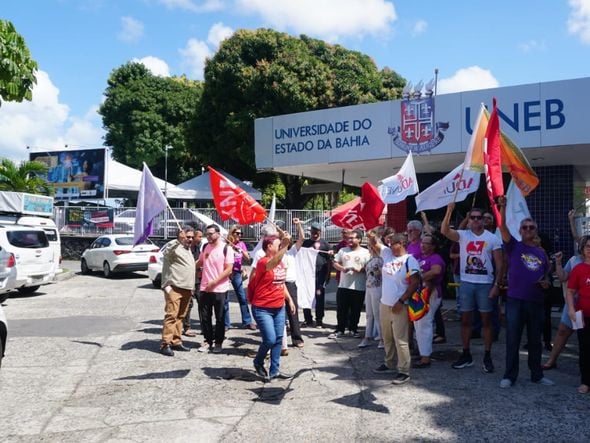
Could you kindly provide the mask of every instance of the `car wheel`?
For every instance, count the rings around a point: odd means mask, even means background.
[[[161,286],[161,281],[158,279],[154,279],[153,281],[152,279],[152,283],[154,287],[155,288],[160,288]]]
[[[103,265],[103,274],[105,278],[111,278],[112,276],[112,272],[109,264],[106,260]]]
[[[31,294],[37,291],[40,287],[38,284],[37,286],[23,287],[17,289],[20,294],[25,295]]]
[[[82,258],[81,263],[81,272],[83,275],[87,275],[91,273],[91,271],[87,264],[86,260]]]

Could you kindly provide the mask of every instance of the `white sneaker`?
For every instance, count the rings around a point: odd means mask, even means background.
[[[384,349],[384,345],[383,340],[380,340],[378,345],[378,349]]]
[[[506,378],[503,378],[500,382],[500,388],[508,388],[512,387],[512,383],[513,384],[511,380]]]
[[[543,378],[539,380],[536,382],[534,383],[540,384],[546,386],[554,386],[555,384],[555,382],[550,379],[546,377],[543,377]]]
[[[364,348],[369,346],[369,340],[366,338],[365,338],[356,346],[359,348]]]
[[[328,337],[328,339],[335,339],[344,337],[346,335],[343,332],[337,331],[333,333],[331,333]]]

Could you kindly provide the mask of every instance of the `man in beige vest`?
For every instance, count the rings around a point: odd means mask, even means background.
[[[176,239],[169,242],[163,249],[162,287],[165,297],[165,315],[163,323],[162,338],[160,351],[164,356],[174,356],[174,350],[185,352],[190,350],[182,344],[183,320],[186,314],[191,297],[195,287],[195,260],[191,251],[190,246],[194,236],[194,228],[186,226],[180,230]]]

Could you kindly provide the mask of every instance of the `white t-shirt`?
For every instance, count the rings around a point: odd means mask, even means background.
[[[409,284],[407,279],[406,262],[407,260],[409,273],[411,275],[418,273],[420,268],[417,260],[410,254],[406,254],[398,257],[394,256],[389,247],[383,247],[381,251],[381,257],[383,258],[382,279],[382,290],[381,303],[388,306],[393,306],[405,292]]]
[[[339,264],[346,268],[351,268],[355,270],[355,272],[340,272],[340,276],[339,287],[354,290],[365,291],[366,285],[366,274],[364,270],[366,264],[370,258],[370,254],[368,250],[363,247],[358,247],[355,251],[349,247],[344,247],[339,250],[334,259]]]
[[[298,250],[294,244],[284,255],[282,259],[283,264],[286,269],[286,282],[295,282],[297,278],[296,265],[296,257]]]
[[[458,230],[459,236],[461,281],[484,284],[491,284],[494,280],[493,257],[492,251],[501,249],[502,245],[498,237],[485,229],[479,236],[475,234],[470,230]]]

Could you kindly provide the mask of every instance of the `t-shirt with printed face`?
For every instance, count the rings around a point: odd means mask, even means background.
[[[494,280],[493,257],[492,251],[501,249],[501,242],[495,235],[485,230],[479,235],[474,234],[471,230],[459,230],[460,261],[461,281],[484,284],[491,284]]]
[[[411,254],[407,254],[397,257],[393,253],[389,247],[383,247],[381,251],[381,257],[383,258],[382,279],[382,292],[381,303],[387,306],[394,306],[409,286],[406,268],[406,260],[408,265],[409,274],[419,273],[419,265],[417,261]]]
[[[508,297],[523,300],[539,302],[543,302],[544,298],[544,290],[538,282],[543,279],[546,274],[549,270],[549,265],[546,254],[542,248],[535,246],[529,246],[511,237],[510,241],[504,245],[508,258]]]
[[[336,255],[334,261],[346,268],[351,268],[356,271],[351,273],[345,272],[340,273],[339,287],[359,291],[365,291],[366,283],[366,274],[364,270],[366,264],[370,258],[370,254],[368,250],[362,247],[355,249],[349,247],[345,247],[340,249]]]

